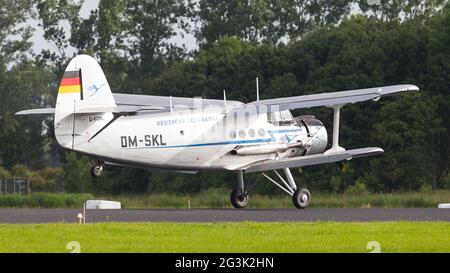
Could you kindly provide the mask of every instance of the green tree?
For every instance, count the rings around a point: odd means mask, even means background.
[[[23,23],[32,17],[32,0],[1,0],[0,3],[0,69],[3,70],[10,64],[22,60],[26,59],[25,53],[27,53],[31,45],[29,39],[32,35],[33,28]]]
[[[83,156],[79,156],[73,152],[66,152],[65,157],[65,161],[63,164],[63,169],[64,171],[62,180],[64,184],[64,190],[68,192],[88,192],[92,190],[92,185],[90,173],[90,163],[89,158]]]
[[[11,175],[9,171],[3,167],[0,166],[0,179],[6,179],[11,178]]]
[[[357,0],[356,2],[359,8],[365,16],[377,18],[379,20],[383,21],[406,20],[424,20],[432,16],[438,12],[447,1],[448,0],[381,0],[377,1],[373,0]]]
[[[177,35],[183,36],[191,30],[191,14],[193,7],[193,1],[175,0],[143,1],[129,0],[121,0],[117,1],[100,1],[98,9],[93,11],[87,19],[79,19],[76,15],[70,14],[72,30],[70,38],[64,39],[77,49],[78,53],[87,53],[98,57],[112,88],[116,92],[126,92],[143,93],[147,89],[142,83],[143,77],[157,75],[168,65],[187,56],[188,52],[186,48],[175,43],[173,38]]]
[[[294,40],[316,27],[321,26],[338,23],[342,18],[350,12],[350,1],[330,1],[308,0],[278,0],[262,1],[258,0],[236,1],[226,1],[200,0],[197,15],[201,27],[196,31],[196,36],[199,40],[200,46],[205,47],[211,46],[215,42],[224,37],[237,37],[247,41],[259,43],[261,42],[275,45],[287,37]]]
[[[381,161],[379,167],[374,170],[379,178],[383,183],[385,190],[418,190],[423,183],[433,183],[436,188],[436,182],[439,178],[438,173],[436,157],[439,157],[439,137],[443,130],[441,126],[441,121],[437,116],[437,102],[419,95],[415,96],[409,96],[384,103],[379,113],[380,118],[380,122],[373,124],[374,132],[372,135],[376,140],[386,151],[385,156],[376,159],[373,161]]]
[[[30,176],[31,190],[33,192],[53,192],[55,189],[55,185],[60,181],[62,177],[64,172],[62,168],[48,167],[32,172]]]
[[[445,133],[441,135],[439,151],[441,155],[440,160],[437,161],[440,170],[439,177],[442,180],[449,176],[450,164],[450,118],[448,113],[450,112],[450,49],[450,3],[447,3],[439,15],[431,19],[430,26],[430,36],[427,50],[429,53],[427,56],[427,72],[424,77],[424,84],[432,96],[437,96],[439,117],[441,117],[443,125],[446,129]]]
[[[54,67],[57,74],[62,73],[70,56],[68,52],[70,45],[70,40],[71,32],[74,32],[79,24],[79,12],[85,0],[76,1],[60,0],[38,0],[36,3],[36,7],[38,12],[39,26],[43,28],[45,40],[53,45],[53,50],[44,49],[41,53],[41,60],[50,62]]]
[[[49,139],[46,135],[42,117],[31,117],[15,116],[15,113],[21,110],[45,107],[52,105],[54,100],[51,94],[49,86],[54,82],[54,74],[43,67],[38,67],[28,62],[23,62],[13,66],[10,70],[4,72],[0,71],[0,94],[2,98],[2,106],[0,109],[0,141],[0,157],[6,166],[10,166],[20,162],[32,167],[43,167],[49,158],[42,156],[48,148]]]
[[[147,189],[147,183],[149,175],[148,171],[140,169],[124,167],[120,167],[106,166],[104,174],[99,178],[95,179],[93,185],[93,191],[97,193],[104,194],[122,194],[126,193],[139,194],[145,193]]]
[[[10,174],[15,178],[28,178],[30,175],[30,171],[25,165],[17,164],[13,166],[12,166]]]

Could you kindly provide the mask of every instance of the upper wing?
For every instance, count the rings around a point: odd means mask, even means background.
[[[161,111],[169,109],[170,107],[182,109],[188,109],[203,108],[209,106],[217,106],[224,107],[224,100],[218,100],[198,98],[172,97],[164,96],[141,95],[125,94],[115,94],[113,94],[117,107],[108,107],[101,105],[85,105],[81,102],[76,106],[75,113],[81,114],[98,113],[110,112],[117,113],[135,113],[141,111]],[[55,109],[51,108],[47,108],[43,109],[31,109],[18,112],[15,115],[36,115],[47,114],[52,115],[55,113]],[[244,106],[243,102],[235,101],[227,101],[227,106],[234,108],[237,107]]]
[[[222,100],[207,99],[197,98],[175,97],[163,96],[143,95],[123,94],[114,93],[113,95],[117,105],[130,106],[142,106],[163,107],[167,109],[171,106],[175,108],[184,108],[191,109],[204,107],[209,106],[224,106],[224,101]],[[235,101],[227,101],[227,105],[232,106],[241,106],[245,105],[241,102]]]
[[[391,86],[327,93],[281,98],[262,100],[249,103],[248,105],[254,105],[261,104],[269,106],[278,105],[280,110],[303,108],[308,108],[322,106],[342,105],[349,103],[354,103],[369,100],[375,100],[381,97],[393,95],[400,92],[419,91],[418,87],[414,85],[399,85],[395,86]],[[135,112],[147,110],[161,110],[168,109],[171,105],[175,108],[184,108],[191,109],[209,106],[224,106],[224,101],[220,100],[193,98],[142,95],[122,94],[116,94],[112,94],[118,106],[113,109],[107,109],[101,106],[95,107],[91,109],[77,109],[77,113],[113,112],[120,113]],[[31,115],[54,114],[54,108],[46,108],[42,109],[33,109],[21,111],[16,113],[18,115]],[[245,105],[241,102],[235,101],[227,101],[227,105],[233,107],[240,107]]]
[[[146,95],[120,94],[116,93],[113,96],[118,107],[108,107],[101,105],[85,105],[81,102],[76,106],[75,113],[81,114],[100,113],[108,112],[119,113],[135,113],[141,111],[163,111],[169,109],[171,106],[176,109],[191,109],[202,108],[210,106],[217,106],[224,107],[224,101],[220,100],[197,98],[174,97]],[[55,110],[52,108],[46,108],[44,109],[33,109],[17,112],[16,115],[54,114]],[[227,101],[227,106],[232,108],[244,106],[243,102],[235,101]]]
[[[374,147],[375,148],[366,148],[347,150],[337,153],[333,153],[332,155],[318,154],[306,156],[283,159],[275,160],[270,160],[255,164],[245,169],[246,173],[260,172],[264,171],[280,169],[287,168],[293,168],[314,165],[323,164],[342,161],[360,157],[372,156],[380,154],[384,152],[383,149]]]
[[[393,95],[400,92],[419,91],[418,87],[414,85],[397,85],[395,86],[391,86],[372,88],[354,90],[337,92],[324,93],[291,97],[271,99],[256,101],[249,103],[249,105],[254,105],[261,104],[269,106],[278,105],[280,110],[317,107],[322,106],[343,105],[349,103],[354,103],[369,100],[376,100],[381,97]]]

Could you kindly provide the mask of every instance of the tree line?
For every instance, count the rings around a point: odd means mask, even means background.
[[[299,184],[314,190],[342,192],[355,185],[364,185],[372,192],[413,191],[427,185],[437,188],[450,188],[450,115],[450,4],[443,0],[361,0],[355,1],[277,0],[215,1],[211,0],[104,1],[84,19],[78,15],[84,1],[50,0],[0,0],[0,165],[0,176],[30,176],[36,190],[51,190],[52,184],[63,182],[65,190],[74,192],[87,191],[102,193],[179,192],[196,192],[211,188],[231,188],[235,182],[235,174],[227,172],[203,172],[194,176],[166,171],[108,167],[104,176],[94,182],[89,175],[90,159],[61,150],[54,139],[52,118],[16,117],[14,113],[23,109],[54,106],[59,79],[70,58],[81,53],[94,56],[100,63],[114,92],[174,96],[220,98],[225,88],[228,98],[248,102],[256,99],[254,78],[260,78],[261,99],[407,83],[419,85],[421,92],[414,94],[345,106],[342,111],[341,142],[344,147],[380,146],[386,151],[383,156],[337,164],[296,169],[294,174]],[[30,21],[38,23],[50,48],[35,53],[31,39],[34,31]],[[293,115],[314,114],[331,130],[332,110],[322,109],[295,110]],[[275,188],[258,175],[247,175],[248,182],[258,182],[258,190],[267,193],[276,192]],[[191,49],[179,42],[188,36],[195,37],[197,48]]]

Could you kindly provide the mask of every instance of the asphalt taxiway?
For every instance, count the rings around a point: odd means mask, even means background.
[[[86,215],[86,223],[105,222],[240,222],[244,221],[267,222],[305,222],[326,221],[349,222],[392,221],[445,221],[450,222],[450,209],[413,208],[411,209],[383,209],[333,208],[331,209],[307,209],[303,210],[291,209],[245,209],[241,210],[231,209],[167,209],[133,210],[126,209],[120,210],[87,210]],[[77,221],[76,216],[82,210],[68,209],[0,209],[0,223],[41,223],[64,222],[73,223]]]

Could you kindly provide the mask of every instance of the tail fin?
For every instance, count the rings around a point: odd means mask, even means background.
[[[101,68],[95,59],[87,55],[79,55],[71,60],[65,71],[60,84],[58,92],[57,106],[66,108],[68,107],[73,108],[73,102],[82,102],[83,105],[97,105],[115,107],[116,105],[111,90],[104,74]]]
[[[55,110],[55,135],[60,145],[67,148],[74,149],[74,145],[80,144],[81,139],[75,140],[77,136],[85,139],[89,136],[83,136],[96,128],[89,129],[93,124],[86,123],[84,119],[75,114],[77,108],[92,107],[96,106],[106,108],[110,107],[112,108],[116,106],[110,87],[102,70],[96,60],[87,55],[79,55],[71,60],[65,71],[59,86]],[[112,113],[102,113],[102,117],[95,127],[102,126],[98,123],[107,123],[109,119],[113,117]]]

